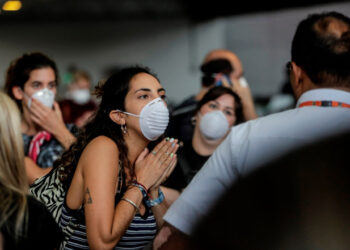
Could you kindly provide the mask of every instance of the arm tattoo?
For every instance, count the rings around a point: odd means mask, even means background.
[[[90,192],[88,188],[87,187],[85,193],[87,197],[85,197],[85,204],[92,204],[92,198]]]

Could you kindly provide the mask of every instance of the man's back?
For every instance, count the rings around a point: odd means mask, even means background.
[[[164,219],[185,233],[190,234],[196,221],[200,220],[215,203],[222,193],[234,183],[239,177],[244,175],[278,157],[286,154],[296,148],[313,142],[319,139],[343,132],[350,129],[350,109],[342,107],[326,107],[309,106],[298,108],[254,120],[233,128],[229,136],[220,146],[196,176],[185,191],[169,210]],[[304,93],[299,100],[298,104],[308,101],[329,100],[345,103],[350,103],[350,92],[328,89],[318,89]]]
[[[194,226],[215,203],[220,196],[240,177],[278,157],[288,153],[295,149],[332,135],[344,132],[350,129],[350,70],[349,66],[350,62],[350,18],[340,13],[334,12],[326,12],[310,15],[299,23],[292,41],[291,56],[291,61],[287,64],[293,93],[298,101],[298,108],[248,122],[232,129],[231,133],[212,156],[175,203],[170,208],[164,218],[170,225],[162,229],[155,241],[158,245],[162,245],[161,237],[165,238],[167,230],[172,230],[170,234],[181,236],[174,228],[191,235]],[[252,186],[252,188],[259,188],[259,186]]]
[[[350,160],[348,150],[348,144],[350,140],[350,132],[316,142],[292,152],[287,155],[276,160],[253,172],[232,186],[209,213],[205,220],[199,223],[194,233],[194,242],[199,245],[185,249],[257,249],[261,250],[280,249],[294,249],[303,250],[326,249],[348,250],[350,245],[350,236],[348,228],[350,221],[350,181]]]

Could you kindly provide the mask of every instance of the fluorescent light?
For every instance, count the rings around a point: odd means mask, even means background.
[[[21,1],[9,0],[11,1],[6,1],[3,6],[2,9],[5,11],[19,11],[17,10],[21,9],[22,5]]]

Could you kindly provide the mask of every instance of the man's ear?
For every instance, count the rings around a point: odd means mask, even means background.
[[[293,72],[295,79],[296,77],[297,83],[301,83],[303,81],[302,77],[304,73],[303,69],[294,62],[291,62],[291,69]]]
[[[291,62],[291,74],[290,81],[291,79],[292,88],[297,98],[302,94],[303,90],[303,85],[304,81],[305,73],[302,68],[295,63],[296,62]]]
[[[125,120],[125,114],[124,114],[121,112],[116,110],[112,110],[109,114],[109,116],[111,120],[119,125],[125,125],[126,121]]]
[[[22,89],[18,86],[14,86],[13,88],[12,86],[12,93],[15,98],[15,99],[20,100],[22,100],[24,97],[24,93]]]

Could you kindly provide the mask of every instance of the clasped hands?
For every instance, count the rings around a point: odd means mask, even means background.
[[[137,159],[135,163],[135,173],[137,181],[141,183],[149,190],[158,190],[159,186],[169,177],[176,165],[177,161],[177,157],[176,153],[179,147],[177,139],[169,138],[167,137],[160,142],[150,153],[146,147]]]

